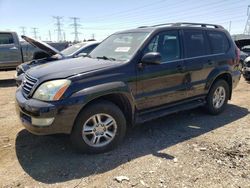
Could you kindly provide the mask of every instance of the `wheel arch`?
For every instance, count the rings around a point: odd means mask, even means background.
[[[229,100],[231,99],[232,95],[233,81],[231,73],[227,71],[223,72],[221,72],[216,74],[216,75],[213,76],[213,79],[211,79],[207,82],[206,89],[209,91],[213,85],[215,83],[219,80],[224,80],[228,83],[229,87]]]
[[[135,109],[134,100],[132,94],[128,91],[130,91],[126,84],[122,82],[116,82],[114,83],[102,84],[102,85],[91,87],[93,88],[87,88],[76,93],[77,94],[74,95],[79,97],[84,98],[84,104],[81,108],[76,117],[78,117],[78,116],[82,110],[86,109],[86,108],[94,103],[96,103],[99,101],[103,100],[111,102],[119,107],[122,112],[123,112],[127,122],[127,125],[130,126],[134,125]]]

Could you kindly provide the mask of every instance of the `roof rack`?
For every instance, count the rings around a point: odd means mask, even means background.
[[[183,22],[178,22],[176,23],[168,23],[160,24],[149,26],[142,26],[138,28],[142,28],[153,27],[168,26],[173,26],[177,27],[184,26],[194,26],[207,27],[205,28],[211,27],[223,29],[225,28],[220,25],[213,24],[199,23]]]

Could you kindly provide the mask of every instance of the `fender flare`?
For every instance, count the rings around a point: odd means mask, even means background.
[[[208,75],[206,84],[205,89],[207,91],[209,91],[215,80],[219,77],[224,74],[226,74],[230,75],[231,79],[232,82],[232,75],[230,70],[229,67],[225,66],[219,69],[216,69],[214,70]],[[232,83],[228,83],[231,85],[232,85]]]

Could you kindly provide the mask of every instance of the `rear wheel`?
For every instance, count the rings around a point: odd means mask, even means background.
[[[77,118],[71,134],[71,140],[75,148],[79,151],[85,153],[98,153],[105,152],[110,150],[119,144],[122,140],[125,134],[126,130],[126,120],[122,112],[119,107],[112,103],[107,101],[99,101],[92,104],[80,112]]]
[[[229,87],[228,83],[224,80],[217,80],[212,86],[207,97],[207,108],[209,113],[215,115],[219,114],[219,113],[223,112],[228,102],[229,96]]]

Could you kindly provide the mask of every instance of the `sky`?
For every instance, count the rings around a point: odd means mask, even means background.
[[[0,0],[0,31],[7,30],[16,31],[20,36],[22,33],[21,27],[25,27],[25,35],[35,37],[32,28],[37,28],[37,37],[43,40],[49,40],[49,32],[50,30],[52,40],[57,41],[56,21],[52,16],[58,16],[62,17],[61,21],[63,30],[66,40],[74,40],[74,34],[73,21],[70,17],[78,17],[79,28],[79,40],[89,39],[93,37],[98,40],[102,40],[114,32],[134,28],[141,26],[158,24],[162,23],[183,22],[201,22],[218,24],[222,25],[229,30],[231,34],[239,34],[243,33],[247,19],[247,8],[250,4],[250,0],[173,0],[122,0],[92,0],[90,1],[82,0]],[[231,30],[230,27],[230,20],[231,22]]]

